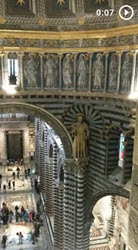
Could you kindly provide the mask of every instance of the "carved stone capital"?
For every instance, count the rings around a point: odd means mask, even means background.
[[[121,58],[121,57],[123,53],[122,51],[117,51],[116,54],[117,56]]]
[[[64,170],[65,171],[74,173],[75,169],[75,164],[76,164],[74,159],[67,159],[66,161],[65,159]]]
[[[75,163],[76,167],[75,170],[78,174],[82,174],[86,172],[84,171],[86,171],[88,167],[89,159],[88,158],[84,158],[76,159],[78,158],[75,159],[76,165]]]

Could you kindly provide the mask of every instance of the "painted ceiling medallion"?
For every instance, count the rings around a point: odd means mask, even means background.
[[[61,5],[66,2],[64,1],[66,0],[57,0],[57,4],[58,3]]]
[[[17,4],[20,4],[22,6],[24,4],[26,4],[24,0],[18,0]]]
[[[102,4],[104,1],[105,0],[96,0],[96,2]]]

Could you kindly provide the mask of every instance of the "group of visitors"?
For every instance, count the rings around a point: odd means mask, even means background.
[[[5,192],[6,194],[7,190],[9,190],[13,188],[14,191],[15,189],[15,184],[16,174],[14,170],[12,174],[13,180],[9,180],[7,179],[6,183],[3,184],[3,192]],[[27,170],[26,168],[24,172],[25,176],[25,179],[29,178],[27,177],[30,176],[31,169],[29,167]],[[21,171],[19,167],[17,165],[17,170],[16,168],[17,174],[17,179],[21,178],[20,177],[20,171]],[[1,191],[2,181],[2,176],[0,173],[0,189]],[[22,177],[22,186],[24,186],[24,177]]]
[[[11,159],[7,160],[7,166],[15,166],[15,164],[22,165],[23,165],[24,160],[19,157],[16,159]]]
[[[9,212],[10,212],[8,207],[6,203],[4,201],[2,204],[2,208],[0,212],[0,228],[2,224],[6,225],[8,223],[9,217]]]
[[[19,207],[17,206],[15,206],[15,216],[16,222],[20,221],[24,221],[23,220],[27,223],[28,222],[33,222],[35,219],[35,214],[34,210],[31,210],[30,212],[26,212],[28,211],[23,207],[25,206],[22,206],[19,212]]]
[[[33,228],[31,236],[32,244],[35,244],[38,240],[38,238],[40,234],[40,228],[43,222],[43,220],[40,209],[40,200],[38,200],[37,203],[37,213],[33,210],[28,211],[28,205],[26,208],[23,206],[19,207],[18,205],[15,206],[13,211],[7,207],[7,205],[4,201],[0,212],[0,227],[3,225],[7,225],[12,222],[15,221],[16,223],[21,222],[29,223],[33,223]],[[3,184],[3,191],[6,192],[11,189],[15,190],[16,177],[18,180],[20,177],[20,173],[21,169],[18,165],[16,171],[13,171],[12,176],[12,178],[6,180],[6,183]],[[31,185],[32,187],[35,186],[35,190],[37,191],[39,184],[38,177],[35,177],[35,179],[32,178],[32,175],[30,179]],[[27,179],[29,175],[30,177],[31,172],[31,168],[26,168],[24,171],[24,177],[21,178],[24,184],[24,178]],[[4,249],[6,247],[7,239],[8,241],[7,235],[3,235],[2,240],[2,245]],[[18,233],[14,233],[18,236],[19,240],[19,244],[23,243],[23,236],[22,232],[16,232]],[[1,190],[2,177],[1,173],[0,176],[0,188]],[[20,161],[20,165],[22,165],[23,161]],[[11,163],[13,160],[8,163],[11,165]],[[17,170],[17,175],[16,173]]]

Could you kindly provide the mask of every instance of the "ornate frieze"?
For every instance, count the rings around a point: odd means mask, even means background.
[[[130,45],[138,44],[138,35],[131,35],[129,36],[124,36],[107,38],[103,38],[99,40],[99,38],[76,40],[58,40],[36,39],[12,38],[8,38],[0,39],[0,46],[9,47],[33,47],[31,46],[38,48],[77,48],[99,47],[119,46]]]

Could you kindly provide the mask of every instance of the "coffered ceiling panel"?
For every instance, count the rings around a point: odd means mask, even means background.
[[[12,16],[10,15],[15,16],[34,16],[36,12],[36,1],[32,0],[6,0],[6,14]]]

